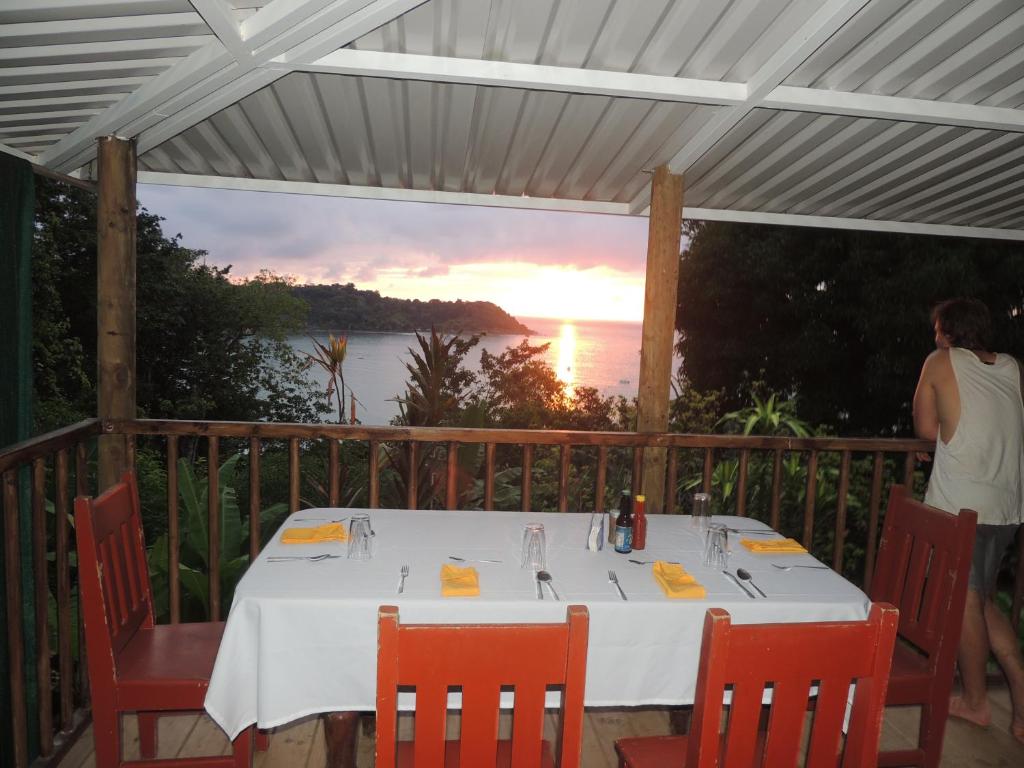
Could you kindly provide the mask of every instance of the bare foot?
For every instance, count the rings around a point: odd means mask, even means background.
[[[1024,720],[1015,720],[1011,723],[1010,730],[1011,734],[1020,744],[1024,745]]]
[[[970,707],[961,696],[955,696],[950,698],[949,711],[949,716],[965,720],[973,724],[983,728],[987,728],[991,726],[991,711],[987,701],[981,707],[977,708]],[[1024,731],[1024,724],[1021,724],[1021,730]]]

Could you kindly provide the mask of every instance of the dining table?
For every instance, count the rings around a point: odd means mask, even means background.
[[[586,605],[590,617],[585,703],[589,708],[693,704],[705,611],[712,606],[726,609],[736,624],[865,620],[871,602],[860,589],[807,553],[754,553],[741,540],[766,541],[783,538],[764,523],[746,517],[714,516],[712,521],[730,528],[727,567],[703,566],[704,530],[688,515],[648,515],[647,548],[620,555],[606,540],[598,552],[587,548],[592,515],[584,513],[313,508],[290,514],[237,585],[205,701],[208,713],[232,739],[251,723],[269,729],[318,712],[372,712],[375,708],[377,618],[380,605],[397,605],[402,623],[517,623],[565,621],[567,604]],[[371,515],[372,557],[366,560],[348,559],[346,542],[282,543],[282,531],[346,521],[357,511]],[[539,585],[533,570],[519,567],[523,532],[528,522],[544,525],[550,588]],[[702,598],[669,598],[653,575],[653,561],[677,562],[706,589]],[[478,596],[443,597],[440,571],[444,564],[475,568],[479,584]],[[413,700],[402,695],[398,707],[411,708]],[[750,579],[737,578],[741,568]]]

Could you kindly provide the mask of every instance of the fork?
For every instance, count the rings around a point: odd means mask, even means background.
[[[306,561],[317,562],[329,559],[333,559],[340,558],[340,555],[325,553],[309,556],[271,556],[267,558],[267,562],[300,561],[304,560]]]
[[[406,565],[402,565],[400,573],[401,579],[397,590],[398,594],[402,594],[404,591],[404,584],[406,579],[409,574],[409,567],[406,563]]]
[[[771,563],[772,566],[783,571],[789,571],[795,568],[818,569],[830,569],[830,567],[826,565],[782,565],[774,563]]]
[[[613,570],[608,570],[608,576],[609,582],[613,583],[618,591],[623,601],[627,601],[628,599],[626,595],[622,589],[619,583],[616,572]]]

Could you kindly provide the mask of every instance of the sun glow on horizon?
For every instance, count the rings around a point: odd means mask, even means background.
[[[601,267],[583,269],[567,266],[543,266],[520,262],[494,262],[453,265],[446,274],[417,274],[415,270],[398,267],[379,271],[375,280],[363,282],[352,280],[359,289],[377,290],[382,296],[426,300],[492,301],[513,316],[571,320],[638,321],[642,319],[644,295],[644,275]]]

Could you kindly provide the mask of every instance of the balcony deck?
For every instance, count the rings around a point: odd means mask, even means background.
[[[1008,692],[1002,687],[992,691],[994,724],[987,732],[954,719],[946,729],[942,768],[973,768],[982,765],[992,768],[1016,768],[1024,763],[1024,748],[1007,733],[1011,715]],[[586,768],[615,768],[614,740],[623,737],[668,733],[668,719],[665,710],[602,710],[588,711],[585,722],[582,766]],[[254,768],[321,768],[327,762],[320,718],[312,717],[278,729],[272,735],[270,749],[256,756]],[[227,741],[217,727],[205,716],[174,716],[161,719],[160,757],[170,757],[227,752]],[[899,748],[912,745],[919,715],[915,707],[887,708],[882,740],[883,748]],[[96,768],[90,727],[59,764],[59,768]],[[373,740],[360,733],[358,749],[358,768],[373,766]],[[126,751],[131,757],[138,754],[133,719],[128,718],[125,725]],[[549,715],[548,730],[552,727],[553,717]]]

